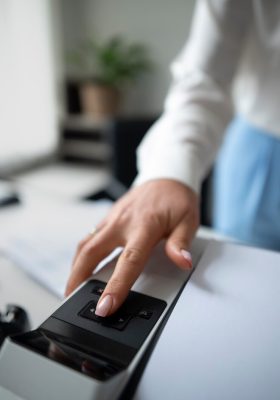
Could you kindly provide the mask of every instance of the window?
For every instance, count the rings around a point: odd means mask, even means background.
[[[57,117],[55,93],[55,83],[54,64],[51,35],[51,7],[50,0],[1,0],[0,5],[0,171],[10,166],[20,165],[27,161],[50,154],[56,149],[58,137],[57,132]]]

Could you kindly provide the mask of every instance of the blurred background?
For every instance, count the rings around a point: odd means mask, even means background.
[[[163,103],[170,81],[169,64],[179,52],[187,39],[195,0],[189,0],[144,0],[140,1],[122,0],[28,0],[23,2],[19,0],[0,0],[0,178],[16,181],[58,197],[76,199],[118,198],[132,182],[135,175],[135,149],[149,127],[162,111]]]

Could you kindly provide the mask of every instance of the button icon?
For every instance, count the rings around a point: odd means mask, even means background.
[[[82,317],[92,320],[96,322],[100,322],[105,318],[100,317],[95,314],[96,308],[96,302],[89,302],[86,307],[82,309],[82,311],[78,314]]]
[[[145,319],[148,319],[146,320],[150,319],[153,313],[152,311],[148,310],[141,310],[140,312],[139,310],[138,317]]]
[[[93,288],[92,293],[97,294],[95,295],[101,296],[104,290],[104,288],[102,287],[97,286]]]
[[[104,324],[109,327],[115,329],[120,330],[124,330],[131,318],[131,315],[124,314],[122,315],[114,315],[110,317],[105,318],[104,320]]]

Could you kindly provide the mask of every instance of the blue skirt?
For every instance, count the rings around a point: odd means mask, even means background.
[[[240,116],[235,118],[229,127],[224,143],[216,164],[214,175],[214,226],[217,231],[249,244],[280,251],[280,139],[267,133],[260,129],[253,126]]]

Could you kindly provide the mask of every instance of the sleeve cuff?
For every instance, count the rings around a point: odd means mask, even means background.
[[[178,154],[178,147],[176,152],[171,151],[160,158],[160,161],[156,158],[149,162],[149,166],[140,169],[140,171],[133,183],[133,186],[137,186],[147,181],[157,179],[172,179],[181,182],[189,187],[199,194],[201,186],[202,176],[203,175],[201,167],[201,163],[196,155],[186,149],[185,150],[183,145],[180,151],[181,154]]]

